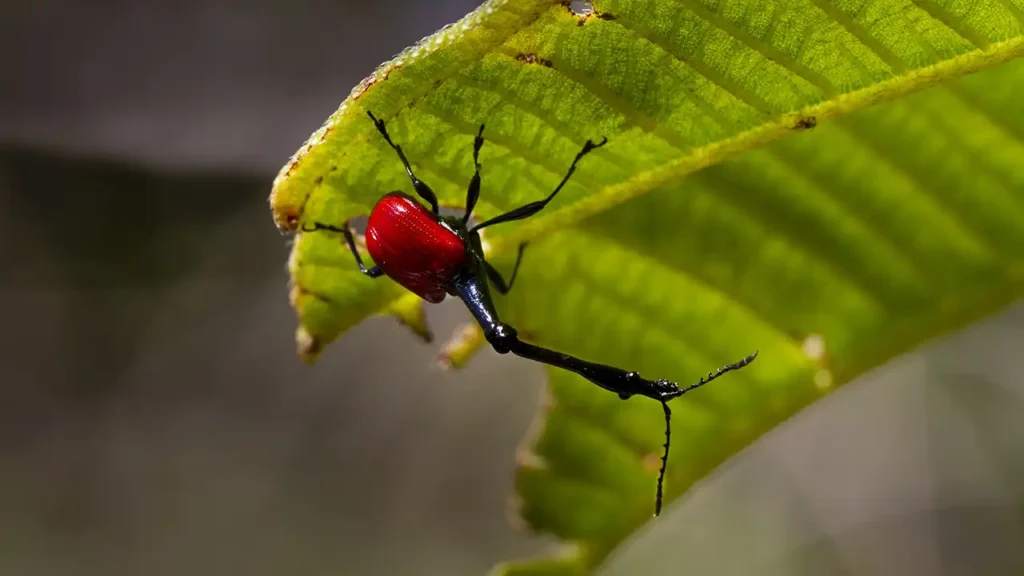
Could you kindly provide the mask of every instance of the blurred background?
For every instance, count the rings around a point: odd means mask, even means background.
[[[506,516],[516,449],[537,408],[544,372],[527,362],[483,352],[464,372],[444,373],[432,365],[441,344],[425,345],[391,319],[373,319],[342,337],[312,369],[297,361],[284,267],[288,243],[273,226],[265,199],[276,171],[365,75],[403,48],[475,8],[478,0],[290,0],[40,0],[0,5],[0,323],[0,523],[0,576],[70,575],[483,574],[496,562],[557,551],[557,541],[513,530]],[[605,574],[922,574],[1024,574],[1024,382],[1018,362],[1024,339],[1024,305],[891,363],[816,404],[731,461],[627,543],[605,568]],[[442,341],[469,315],[456,302],[429,309],[435,332]]]

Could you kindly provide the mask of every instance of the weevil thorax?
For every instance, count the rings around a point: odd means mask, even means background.
[[[388,276],[407,289],[432,303],[442,302],[450,289],[452,278],[467,265],[467,253],[465,236],[448,221],[441,222],[427,209],[407,194],[396,191],[383,196],[374,207],[368,219],[365,236],[367,248],[376,265]]]

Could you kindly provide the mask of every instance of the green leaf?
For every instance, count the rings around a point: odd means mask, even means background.
[[[448,206],[461,206],[472,171],[472,136],[486,122],[480,219],[540,198],[552,190],[585,140],[608,136],[609,144],[588,156],[552,205],[531,220],[488,228],[485,240],[502,269],[519,241],[532,240],[514,292],[500,303],[504,319],[546,346],[661,377],[687,381],[757,349],[758,362],[674,403],[673,442],[667,489],[669,501],[777,423],[854,377],[936,336],[1007,306],[1024,294],[1024,62],[1011,60],[1024,53],[1024,3],[1020,0],[783,0],[609,0],[594,2],[594,13],[580,17],[559,1],[493,1],[387,63],[362,83],[281,172],[271,198],[276,223],[288,232],[316,222],[335,226],[369,211],[383,192],[411,188],[401,165],[364,115],[368,109],[384,120],[418,173]],[[573,553],[553,560],[502,566],[497,573],[572,574],[590,572],[625,538],[650,519],[663,422],[658,404],[640,399],[624,402],[576,377],[551,369],[546,414],[516,475],[521,514],[530,527],[573,542]],[[290,260],[301,355],[311,360],[338,334],[372,314],[396,314],[426,334],[414,303],[393,281],[364,278],[335,234],[299,233]]]

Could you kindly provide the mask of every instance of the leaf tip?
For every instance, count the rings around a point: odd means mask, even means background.
[[[424,308],[425,301],[415,294],[407,293],[390,304],[386,309],[386,313],[394,317],[403,325],[407,327],[425,343],[433,342],[434,336],[428,324]]]
[[[452,336],[444,346],[439,355],[437,363],[443,370],[458,369],[465,367],[481,348],[486,341],[483,331],[477,322],[469,322],[457,328]]]
[[[323,348],[323,343],[314,336],[308,332],[305,328],[300,326],[296,332],[297,353],[302,361],[308,364],[314,364]]]
[[[280,192],[281,189],[276,182],[267,200],[270,205],[272,217],[276,226],[281,233],[289,233],[297,230],[301,212],[301,205],[294,202],[289,202],[285,200],[286,195]],[[294,160],[287,165],[292,166]],[[284,174],[285,170],[281,172]]]

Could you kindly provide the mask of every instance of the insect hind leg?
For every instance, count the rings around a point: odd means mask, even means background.
[[[510,279],[506,283],[500,272],[496,269],[489,262],[484,261],[485,270],[488,277],[495,288],[500,294],[505,295],[511,290],[517,275],[527,243],[525,242],[519,245],[517,256]]]

